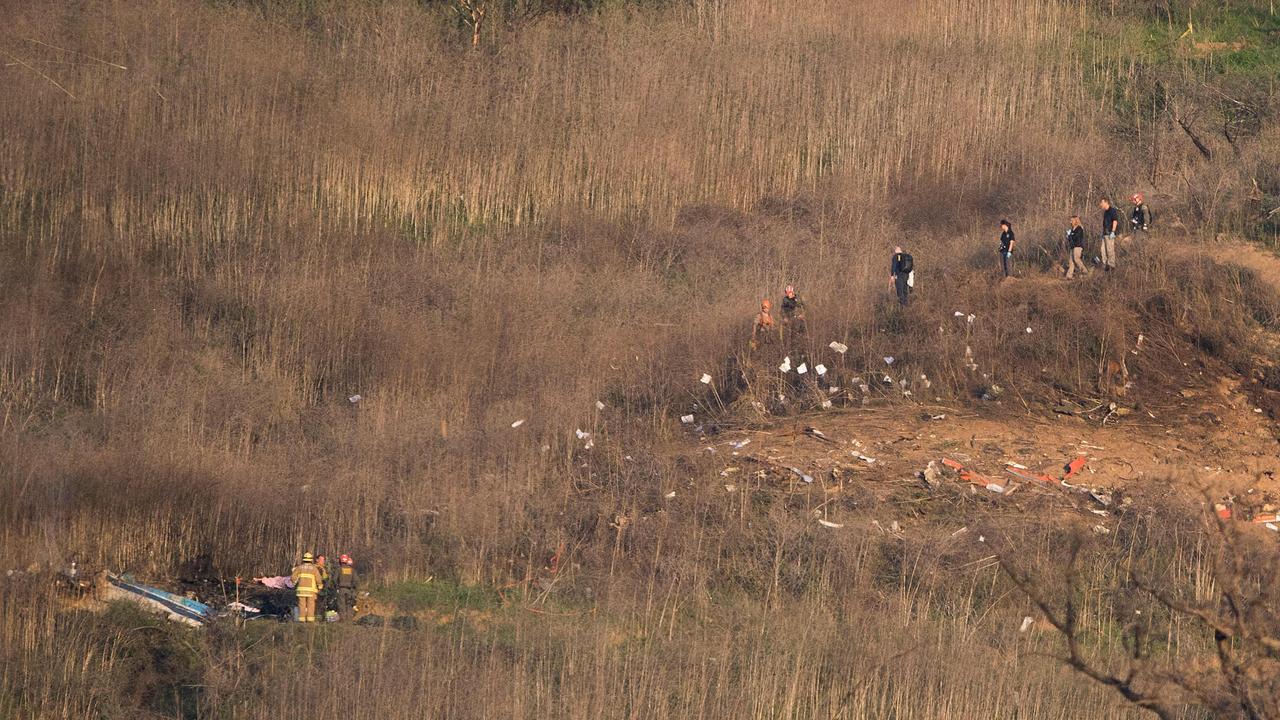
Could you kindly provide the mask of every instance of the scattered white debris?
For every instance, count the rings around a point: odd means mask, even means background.
[[[734,449],[740,449],[751,443],[751,439],[742,439],[742,440],[730,443]]]
[[[633,457],[630,455],[626,455],[625,457],[624,455],[624,460],[629,461],[633,461]]]
[[[809,371],[806,363],[801,363],[796,369],[797,373],[801,375],[805,374]]]
[[[350,403],[354,404],[360,402],[362,399],[362,395],[357,394],[349,397],[348,399]]]
[[[976,315],[972,314],[967,315],[967,320],[968,324],[973,324],[976,318]]]
[[[590,437],[590,433],[584,431],[580,429],[575,429],[575,434],[578,439],[584,440]]]
[[[957,317],[963,317],[966,315],[963,311],[957,310],[955,311],[954,312],[954,316]]]
[[[865,394],[869,392],[869,386],[866,384],[860,384],[859,387],[860,391]]]
[[[779,370],[784,373],[788,373],[792,368],[789,356],[784,358],[783,362],[779,366]]]
[[[828,409],[832,407],[832,402],[829,400],[823,400],[821,403],[821,407],[824,409]]]
[[[511,423],[511,428],[518,428],[525,423],[525,419],[517,419]]]
[[[1018,463],[1012,462],[1005,462],[1006,466],[1015,468],[1017,469],[1026,470],[1030,469],[1026,466]]]
[[[939,414],[931,416],[932,421],[933,420],[945,420],[947,416],[944,412],[943,414]]]
[[[1024,616],[1020,625],[1019,630],[1020,633],[1025,633],[1031,628],[1034,623],[1034,619],[1030,616]]]
[[[985,543],[985,537],[984,535],[980,535],[978,539],[979,542]]]
[[[1031,334],[1034,332],[1033,331],[1032,327],[1028,326],[1025,330],[1026,334]]]
[[[1092,531],[1096,534],[1101,535],[1105,535],[1110,534],[1111,530],[1103,525],[1100,524],[1093,526]]]
[[[895,362],[895,358],[891,356],[885,356],[884,359],[883,357],[884,361],[887,365],[891,365]]]
[[[704,373],[701,377],[699,381],[703,384],[710,384],[712,381],[712,375]]]
[[[891,532],[897,533],[901,533],[902,529],[900,523],[896,520],[891,523],[890,528]]]
[[[691,424],[694,420],[694,414],[688,414],[680,417],[680,421],[684,424]]]
[[[674,490],[667,493],[666,493],[664,497],[668,499],[671,499],[676,497],[676,493]]]
[[[734,492],[738,489],[735,484],[725,484],[724,486],[726,491],[730,492]]]
[[[893,382],[892,378],[888,375],[883,376],[883,382],[886,384],[892,384]]]
[[[1260,408],[1254,408],[1254,412],[1257,413],[1262,413],[1264,409]]]
[[[597,400],[595,403],[595,406],[598,411],[603,411],[606,406],[602,401]]]
[[[875,463],[876,459],[868,456],[861,453],[855,452],[851,452],[851,455],[865,462],[870,465]]]
[[[819,524],[823,526],[828,528],[839,529],[845,526],[842,524],[831,522],[824,519],[818,519]]]
[[[844,354],[848,350],[848,346],[838,342],[834,341],[829,344],[829,346],[831,349],[840,354]]]
[[[819,364],[814,367],[815,372],[820,376],[826,375],[827,369],[824,364]]]
[[[1005,493],[1006,489],[1005,487],[995,483],[989,483],[986,487],[986,489],[992,492],[999,494]]]
[[[1268,522],[1263,525],[1266,529],[1276,532],[1280,532],[1280,526],[1273,522]]]
[[[813,477],[805,473],[800,469],[795,467],[791,467],[790,470],[795,474],[800,477],[801,480],[807,484],[810,484],[814,482]]]
[[[840,392],[841,388],[837,386],[833,386],[828,388],[828,393],[831,394],[835,394],[839,392]]]

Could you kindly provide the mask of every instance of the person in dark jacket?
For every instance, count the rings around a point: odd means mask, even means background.
[[[1115,269],[1117,260],[1116,253],[1116,243],[1119,227],[1119,213],[1107,197],[1100,199],[1099,205],[1103,212],[1102,223],[1103,228],[1100,246],[1100,254],[1105,271],[1109,272]]]
[[[795,337],[804,335],[806,330],[805,311],[805,304],[798,296],[793,285],[787,285],[780,305],[783,331],[789,341]]]
[[[1143,193],[1134,193],[1131,198],[1134,206],[1130,217],[1131,227],[1135,234],[1140,230],[1145,234],[1149,231],[1149,225],[1152,219],[1152,215],[1149,208],[1145,205]]]
[[[1016,243],[1015,236],[1011,228],[1010,220],[1003,219],[999,222],[1001,230],[999,251],[1004,277],[1010,277],[1012,274],[1012,253]]]
[[[908,304],[910,288],[909,282],[913,271],[913,259],[911,255],[904,252],[900,246],[895,246],[891,262],[890,282],[895,288],[897,299],[902,307]]]
[[[1067,231],[1066,238],[1068,257],[1065,278],[1069,280],[1074,277],[1074,272],[1078,268],[1082,275],[1087,275],[1088,271],[1083,262],[1083,251],[1085,239],[1085,231],[1078,215],[1072,215],[1071,220],[1071,228]]]
[[[344,554],[340,558],[340,565],[337,576],[338,611],[340,619],[350,619],[357,608],[357,600],[358,580],[351,556]]]

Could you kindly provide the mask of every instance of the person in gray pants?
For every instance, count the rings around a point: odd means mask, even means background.
[[[1103,212],[1102,225],[1103,226],[1100,251],[1101,258],[1105,271],[1110,272],[1116,268],[1116,241],[1119,225],[1119,214],[1108,198],[1104,197],[1100,201],[1099,205]]]
[[[1083,249],[1086,234],[1078,215],[1073,215],[1070,220],[1071,226],[1066,235],[1066,242],[1068,255],[1065,277],[1068,281],[1074,277],[1075,270],[1079,269],[1082,275],[1087,275],[1088,271],[1083,262]]]

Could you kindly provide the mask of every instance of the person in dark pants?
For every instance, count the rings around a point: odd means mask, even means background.
[[[1085,239],[1085,231],[1077,214],[1071,217],[1071,228],[1067,231],[1066,238],[1068,256],[1065,278],[1069,280],[1073,279],[1075,270],[1079,269],[1082,275],[1087,275],[1088,271],[1083,262],[1083,251]]]
[[[1116,268],[1116,241],[1119,225],[1119,214],[1117,210],[1111,203],[1109,199],[1104,197],[1100,201],[1099,205],[1103,211],[1102,226],[1103,226],[1100,255],[1105,271],[1110,272]]]
[[[908,304],[910,288],[909,283],[910,277],[913,270],[913,259],[911,255],[904,252],[900,246],[895,246],[891,262],[891,268],[890,283],[894,286],[898,300],[902,307]]]
[[[804,302],[799,298],[793,285],[787,285],[780,305],[783,329],[789,345],[795,339],[804,336],[806,329]]]
[[[1012,252],[1016,243],[1015,236],[1011,228],[1010,222],[1003,218],[1000,222],[1001,233],[1000,238],[1000,255],[1004,277],[1010,277],[1012,274]]]
[[[1131,225],[1135,234],[1140,230],[1145,234],[1149,231],[1149,225],[1152,219],[1150,209],[1145,205],[1142,193],[1134,193],[1131,198],[1134,205],[1131,215]]]
[[[343,554],[340,559],[340,566],[337,577],[338,612],[341,619],[351,619],[357,607],[357,599],[358,579],[354,568],[352,559],[349,555]]]

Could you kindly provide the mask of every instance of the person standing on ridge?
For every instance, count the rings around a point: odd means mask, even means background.
[[[1131,215],[1131,226],[1135,234],[1140,230],[1145,234],[1149,231],[1149,224],[1152,218],[1149,208],[1144,204],[1144,197],[1142,193],[1136,193],[1131,196],[1131,200],[1134,205]]]
[[[751,348],[754,349],[759,346],[760,341],[769,342],[775,330],[775,323],[770,313],[771,309],[771,301],[764,298],[761,302],[760,311],[755,318],[752,331],[751,340]]]
[[[1001,233],[999,250],[1004,277],[1010,277],[1012,274],[1012,253],[1016,243],[1014,232],[1012,231],[1010,221],[1003,219],[1000,222]]]
[[[804,303],[798,296],[793,285],[787,285],[784,292],[784,297],[781,302],[782,321],[783,329],[789,339],[795,336],[804,336],[806,329]]]
[[[338,603],[338,611],[341,619],[350,619],[356,609],[358,581],[351,556],[344,554],[340,558],[340,564],[337,581]]]
[[[323,586],[320,569],[315,565],[313,554],[309,552],[304,552],[301,563],[292,569],[291,578],[294,584],[298,607],[298,622],[315,622],[316,599]]]
[[[1078,268],[1082,275],[1087,275],[1088,271],[1083,262],[1083,252],[1085,237],[1085,231],[1078,215],[1073,215],[1070,220],[1071,227],[1066,234],[1066,243],[1068,255],[1065,278],[1070,281],[1074,275],[1074,271]]]
[[[1108,198],[1104,197],[1100,201],[1099,205],[1103,212],[1102,224],[1103,226],[1101,244],[1101,258],[1105,271],[1109,272],[1115,269],[1117,260],[1116,253],[1116,241],[1119,225],[1119,214]]]
[[[891,273],[889,279],[891,284],[895,287],[896,294],[900,305],[905,307],[908,303],[908,297],[910,289],[909,283],[910,277],[913,272],[913,257],[908,253],[904,252],[901,246],[895,246],[891,262]]]

